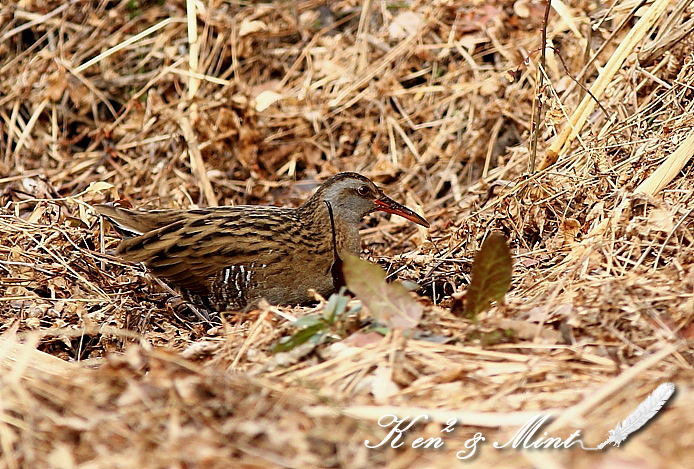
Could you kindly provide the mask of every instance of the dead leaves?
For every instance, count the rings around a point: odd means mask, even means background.
[[[386,273],[378,266],[362,260],[355,256],[349,255],[343,261],[343,271],[347,286],[369,309],[373,317],[378,321],[385,323],[389,329],[412,330],[418,325],[423,313],[423,306],[411,297],[410,292],[400,283],[387,283],[385,279]]]
[[[486,239],[475,256],[473,263],[470,284],[467,291],[464,311],[456,301],[452,309],[453,314],[460,316],[464,315],[470,319],[476,320],[478,314],[488,309],[493,301],[501,302],[511,286],[512,260],[505,236],[499,232],[492,232]]]
[[[411,331],[418,326],[423,313],[423,305],[413,298],[407,288],[401,283],[386,283],[386,272],[378,266],[348,254],[340,263],[342,278],[346,285],[369,310],[373,318],[391,330]],[[290,337],[286,337],[274,346],[273,352],[288,352],[310,341],[316,344],[322,343],[330,332],[335,337],[345,337],[350,333],[348,321],[351,316],[355,316],[362,308],[358,304],[347,309],[349,298],[345,295],[344,288],[339,293],[331,295],[321,315],[310,315],[295,321],[293,325],[301,329]],[[383,331],[376,329],[369,332],[352,334],[346,341],[357,343],[372,343],[376,333]]]

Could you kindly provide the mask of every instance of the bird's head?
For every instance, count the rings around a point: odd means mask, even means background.
[[[387,196],[369,179],[357,173],[349,172],[342,172],[328,179],[318,190],[311,199],[323,205],[328,202],[332,208],[335,218],[350,223],[357,223],[367,214],[375,211],[379,211],[396,214],[422,226],[429,227],[429,223],[422,217],[410,209],[396,202]]]

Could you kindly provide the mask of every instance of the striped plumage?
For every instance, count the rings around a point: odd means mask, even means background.
[[[109,219],[124,237],[116,252],[129,261],[145,263],[154,274],[178,287],[191,302],[212,311],[251,309],[262,296],[273,304],[300,304],[310,300],[308,289],[312,288],[325,297],[334,290],[331,270],[334,260],[333,233],[326,201],[332,206],[335,229],[335,242],[338,254],[349,253],[358,255],[360,250],[359,222],[368,213],[377,210],[398,214],[424,226],[429,226],[423,218],[389,198],[368,179],[356,173],[341,173],[327,180],[302,206],[295,208],[256,206],[217,207],[191,210],[130,210],[110,205],[100,205],[95,208]]]

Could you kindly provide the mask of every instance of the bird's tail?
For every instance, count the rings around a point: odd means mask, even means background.
[[[107,218],[117,232],[126,239],[136,237],[153,230],[166,226],[174,221],[173,217],[175,210],[158,210],[152,211],[132,210],[108,204],[101,204],[94,206],[98,213]]]

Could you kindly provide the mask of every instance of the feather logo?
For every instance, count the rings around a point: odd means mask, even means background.
[[[674,383],[663,383],[640,404],[635,411],[630,414],[625,420],[617,424],[614,430],[609,431],[609,438],[598,447],[599,450],[610,443],[618,446],[632,433],[640,428],[653,417],[657,414],[674,392],[675,388]]]

